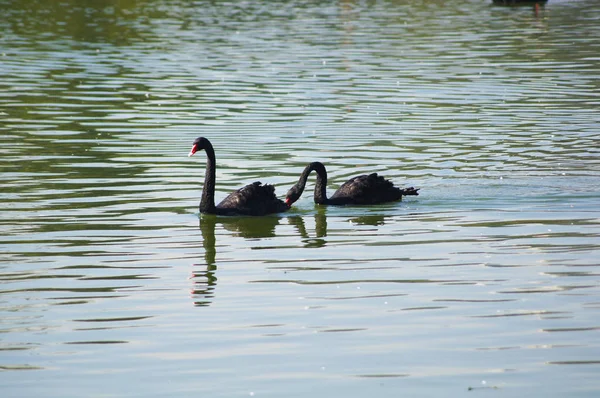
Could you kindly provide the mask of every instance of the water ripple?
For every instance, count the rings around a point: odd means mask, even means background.
[[[442,391],[501,388],[509,395],[597,395],[600,386],[590,371],[597,364],[598,252],[600,150],[598,8],[592,1],[553,1],[542,7],[500,7],[484,1],[440,2],[357,1],[215,2],[85,2],[1,2],[0,94],[0,229],[0,282],[3,388],[9,396],[66,396],[87,396],[100,385],[105,395],[233,395],[364,396],[375,388],[384,395],[404,389],[410,395],[436,396]],[[327,164],[329,193],[353,176],[377,171],[401,186],[419,186],[421,195],[402,202],[364,208],[325,208],[312,203],[313,176],[303,196],[286,215],[253,219],[197,216],[206,156],[186,157],[194,137],[209,136],[217,155],[216,199],[256,179],[275,184],[282,197],[308,162],[319,160]],[[133,394],[123,389],[124,375],[138,387]],[[167,384],[143,376],[158,373],[174,382]]]

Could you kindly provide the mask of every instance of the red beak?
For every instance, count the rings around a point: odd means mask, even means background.
[[[285,204],[289,207],[291,207],[292,203],[293,203],[290,198],[286,198],[285,200]]]
[[[188,153],[188,157],[192,156],[193,155],[197,152],[197,148],[198,144],[194,144],[191,149],[189,155]]]

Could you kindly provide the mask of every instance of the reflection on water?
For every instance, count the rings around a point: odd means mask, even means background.
[[[94,1],[28,2],[0,1],[0,153],[0,229],[0,330],[0,383],[4,397],[79,397],[97,394],[125,396],[367,396],[435,396],[490,387],[507,396],[598,396],[599,223],[599,62],[600,12],[595,1],[552,0],[541,7],[498,7],[490,1],[292,1],[280,2]],[[260,218],[220,218],[196,214],[205,167],[186,158],[190,142],[199,135],[209,136],[219,156],[217,198],[256,179],[275,184],[281,197],[308,162],[323,161],[329,172],[329,191],[355,175],[378,172],[401,186],[421,186],[422,195],[382,206],[330,208],[315,206],[308,194],[284,215]]]
[[[365,215],[363,216],[357,217],[352,219],[351,222],[355,223],[359,225],[363,225],[380,226],[385,224],[385,217],[381,215]]]
[[[288,217],[288,223],[295,227],[303,243],[305,248],[317,248],[324,247],[327,242],[325,238],[327,237],[327,227],[326,208],[318,206],[315,209],[315,214],[312,216],[314,220],[314,235],[312,238],[305,225],[303,217],[299,216]]]
[[[276,238],[275,228],[284,220],[276,216],[254,217],[221,217],[209,214],[201,214],[199,224],[204,252],[204,263],[195,264],[191,277],[195,283],[192,292],[195,301],[195,305],[200,306],[210,305],[216,287],[217,279],[216,275],[217,269],[217,241],[215,231],[217,224],[225,230],[231,233],[231,236],[238,237],[257,242],[264,238]],[[318,248],[326,245],[327,225],[325,212],[322,207],[314,216],[315,224],[315,237],[311,238],[305,224],[303,217],[298,215],[285,218],[287,224],[294,227],[297,234],[301,239],[305,248]]]
[[[202,244],[204,251],[204,264],[194,264],[194,268],[192,272],[191,278],[194,282],[194,286],[192,290],[195,305],[200,306],[210,305],[210,301],[214,296],[214,291],[217,281],[216,272],[217,268],[216,263],[216,246],[215,229],[217,216],[205,214],[201,216],[199,225],[202,239]]]

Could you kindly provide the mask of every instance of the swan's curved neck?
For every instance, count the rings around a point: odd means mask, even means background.
[[[327,177],[327,173],[325,167],[322,163],[318,162],[313,162],[308,165],[304,170],[301,175],[297,184],[300,194],[304,191],[305,187],[308,177],[312,171],[316,171],[317,177],[314,194],[314,202],[318,204],[325,204],[328,200],[326,195]]]
[[[216,212],[214,196],[215,190],[216,168],[215,154],[212,145],[208,142],[204,149],[206,153],[207,157],[205,177],[201,200],[199,207],[201,213],[214,213]]]
[[[314,202],[318,204],[324,204],[328,202],[326,191],[327,181],[327,172],[324,165],[319,162],[313,162],[313,169],[317,174],[317,178],[315,186],[314,195]]]

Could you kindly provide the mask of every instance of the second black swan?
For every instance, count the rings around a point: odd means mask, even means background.
[[[209,140],[203,137],[199,137],[194,142],[191,150],[188,156],[194,155],[197,151],[204,150],[207,156],[206,171],[204,184],[199,209],[201,213],[215,214],[220,215],[243,215],[260,216],[268,214],[283,212],[289,209],[289,206],[284,202],[276,197],[274,191],[274,186],[266,184],[262,186],[261,182],[255,182],[244,187],[230,194],[217,205],[215,205],[214,195],[215,191],[216,167],[215,155],[213,147]]]
[[[318,204],[327,205],[368,205],[377,204],[401,200],[402,196],[412,195],[417,196],[419,190],[412,187],[403,189],[394,186],[392,182],[375,173],[367,175],[362,175],[352,178],[346,182],[329,198],[327,198],[326,190],[327,180],[327,173],[324,165],[319,162],[311,162],[303,171],[298,181],[288,192],[286,196],[285,203],[290,206],[299,199],[304,190],[308,176],[313,171],[317,171],[317,179],[314,192],[314,202]]]

